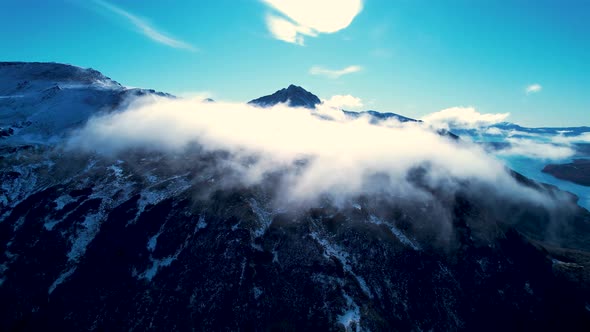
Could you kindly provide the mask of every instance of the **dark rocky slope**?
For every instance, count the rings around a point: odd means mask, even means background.
[[[321,101],[318,97],[299,86],[289,85],[289,87],[281,89],[270,95],[264,96],[250,101],[249,104],[265,107],[273,106],[282,103],[284,103],[292,107],[302,107],[312,109],[317,105],[321,103]]]
[[[479,184],[464,182],[453,192],[430,187],[424,177],[427,168],[416,168],[407,178],[432,196],[427,202],[385,195],[360,195],[343,204],[334,204],[328,196],[311,206],[286,206],[273,199],[277,178],[272,174],[260,186],[225,186],[223,180],[233,175],[221,166],[228,155],[222,152],[205,152],[197,145],[182,153],[166,154],[133,150],[110,157],[69,153],[53,145],[5,140],[0,141],[0,254],[0,331],[138,330],[260,330],[285,331],[318,330],[336,331],[353,330],[389,331],[438,330],[552,330],[585,331],[590,324],[590,213],[567,200],[554,209],[532,203],[516,202]],[[558,198],[562,195],[556,189],[513,174],[522,184]]]

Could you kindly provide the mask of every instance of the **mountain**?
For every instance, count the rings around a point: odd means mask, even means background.
[[[114,110],[132,96],[144,96],[149,95],[172,98],[173,96],[151,90],[126,88],[95,70],[54,63],[0,62],[0,128],[3,138],[14,136],[10,139],[44,142],[51,138],[57,138],[66,134],[71,130],[82,125],[92,116]]]
[[[394,113],[389,112],[385,113],[378,112],[373,110],[369,110],[367,111],[356,112],[350,111],[343,111],[346,115],[355,118],[362,116],[369,116],[375,121],[394,119],[400,122],[421,122],[423,121],[410,118]]]
[[[318,97],[312,93],[299,86],[291,85],[289,87],[276,91],[274,94],[261,97],[250,101],[249,104],[265,107],[270,107],[281,103],[285,103],[292,107],[302,107],[310,109],[315,109],[317,105],[322,103]],[[393,113],[384,113],[371,110],[358,112],[342,110],[344,114],[352,118],[357,118],[363,116],[369,116],[372,122],[376,123],[383,120],[395,119],[401,122],[422,122],[417,120]]]
[[[321,101],[318,97],[299,86],[289,85],[289,87],[281,89],[270,95],[264,96],[250,101],[249,104],[251,104],[263,107],[269,107],[281,103],[285,103],[292,107],[302,107],[312,109],[314,109],[316,105],[321,104]]]
[[[576,183],[583,186],[590,186],[590,159],[575,159],[572,163],[564,164],[550,164],[545,166],[542,171],[550,174],[558,178]]]
[[[540,184],[512,172],[514,179],[537,193],[563,199],[553,208],[491,191],[472,181],[457,182],[454,192],[435,186],[428,176],[432,165],[417,165],[406,177],[431,198],[427,202],[401,195],[360,193],[349,201],[335,203],[327,197],[308,207],[272,201],[277,185],[274,175],[257,185],[227,186],[224,180],[236,175],[227,170],[227,153],[192,146],[182,153],[161,153],[133,150],[110,156],[64,150],[58,139],[33,140],[21,135],[34,135],[33,127],[52,137],[65,136],[94,114],[116,111],[133,95],[169,97],[149,90],[126,89],[94,71],[58,64],[0,64],[2,128],[13,128],[14,133],[0,141],[0,331],[167,330],[391,331],[430,330],[552,330],[585,331],[590,324],[590,213],[575,204],[575,200],[551,186]],[[45,92],[57,84],[54,95]],[[68,120],[55,123],[57,116]]]

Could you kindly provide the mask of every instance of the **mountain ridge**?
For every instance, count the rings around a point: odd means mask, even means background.
[[[292,107],[302,107],[310,109],[314,109],[317,105],[321,104],[321,100],[317,96],[301,87],[292,84],[285,88],[278,90],[272,94],[260,97],[249,101],[248,104],[264,107],[268,107],[283,103],[284,103]]]

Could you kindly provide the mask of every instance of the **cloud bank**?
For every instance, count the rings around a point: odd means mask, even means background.
[[[533,159],[554,160],[559,160],[569,158],[575,155],[575,150],[569,146],[565,145],[558,145],[540,141],[535,139],[515,138],[508,137],[504,140],[511,144],[508,148],[498,151],[499,156],[500,155],[525,156]]]
[[[353,119],[343,117],[328,121],[335,109],[323,104],[316,111],[278,105],[271,108],[262,108],[241,104],[219,102],[208,103],[192,100],[174,100],[151,97],[135,100],[124,111],[91,119],[84,128],[75,134],[68,142],[70,148],[111,155],[121,154],[130,149],[144,149],[174,153],[182,153],[193,144],[199,144],[205,152],[226,151],[232,156],[224,163],[239,175],[241,183],[248,185],[260,183],[270,174],[279,172],[283,175],[277,189],[282,197],[291,201],[309,201],[328,194],[336,200],[345,200],[356,195],[385,193],[397,197],[410,197],[414,203],[433,196],[421,186],[444,188],[444,192],[453,192],[465,181],[503,192],[502,197],[508,196],[546,204],[544,196],[535,190],[519,185],[506,171],[502,163],[487,154],[478,146],[464,142],[458,142],[442,136],[421,123],[400,123],[392,119],[375,126],[365,117]],[[421,174],[420,169],[425,170],[421,185],[416,185],[409,174]]]
[[[361,99],[350,95],[335,95],[328,99],[322,102],[327,106],[333,107],[339,109],[358,109],[363,107],[363,103]]]
[[[189,50],[190,51],[198,51],[195,47],[185,42],[167,35],[164,33],[159,31],[144,20],[114,5],[103,0],[92,0],[97,4],[113,13],[126,19],[137,28],[136,29],[145,36],[156,42],[173,48]]]
[[[354,66],[349,66],[339,70],[328,69],[321,66],[313,66],[310,70],[310,75],[322,76],[333,79],[337,79],[345,75],[362,71],[362,67],[357,65],[352,65]]]
[[[566,136],[562,134],[554,137],[552,139],[553,142],[560,144],[564,144],[583,143],[590,143],[590,132],[589,132],[574,136]]]
[[[510,115],[510,113],[495,113],[497,114],[490,113],[484,114],[477,112],[475,108],[471,107],[453,107],[436,112],[425,116],[420,119],[425,122],[437,127],[450,128],[457,128],[474,129],[488,126],[505,121]]]
[[[267,14],[266,22],[270,32],[276,39],[300,45],[304,45],[304,36],[315,37],[322,33],[327,34],[334,33],[343,29],[349,26],[357,15],[362,11],[363,5],[362,0],[264,0],[262,1],[282,15]]]

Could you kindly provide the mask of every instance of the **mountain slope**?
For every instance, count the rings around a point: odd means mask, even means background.
[[[436,330],[584,330],[590,323],[589,301],[590,297],[590,214],[570,200],[560,200],[555,209],[528,201],[518,201],[470,181],[458,182],[455,191],[442,190],[428,180],[429,165],[419,165],[407,175],[409,181],[429,195],[427,200],[384,194],[360,194],[345,202],[334,202],[327,197],[310,206],[289,205],[273,199],[278,181],[273,175],[257,185],[228,186],[224,180],[235,176],[227,167],[227,152],[206,150],[196,145],[176,154],[133,150],[110,156],[65,151],[58,142],[21,144],[14,135],[0,141],[0,330],[36,331],[41,330],[308,330],[345,331]],[[523,185],[557,199],[563,195],[558,189],[512,174]],[[116,108],[121,99],[104,99],[88,106],[87,114]],[[64,101],[80,90],[63,89]],[[96,92],[92,82],[79,89]],[[65,135],[58,126],[50,134]],[[20,79],[32,80],[24,75],[9,86],[17,85]],[[34,107],[47,108],[40,99]],[[77,126],[69,122],[66,131]]]
[[[102,112],[109,112],[120,106],[126,99],[132,96],[150,95],[171,96],[150,90],[125,88],[118,83],[92,69],[85,69],[73,66],[53,63],[38,63],[0,62],[0,128],[11,135],[2,135],[6,138],[13,136],[10,140],[43,142],[51,138],[59,138],[71,130],[84,124],[89,118]]]

